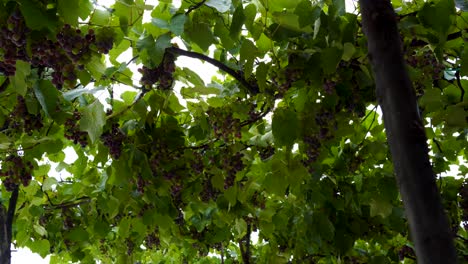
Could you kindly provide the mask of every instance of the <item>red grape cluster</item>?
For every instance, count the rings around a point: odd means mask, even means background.
[[[222,164],[222,168],[220,168],[226,172],[227,172],[227,177],[225,177],[224,185],[224,189],[227,189],[234,185],[237,172],[242,171],[245,167],[245,166],[242,159],[244,155],[243,153],[239,152],[238,152],[233,155],[226,155],[223,157]]]
[[[162,63],[158,66],[154,68],[149,68],[144,66],[138,70],[142,75],[140,83],[147,88],[151,88],[152,84],[159,83],[158,88],[162,90],[171,90],[174,80],[173,74],[175,71],[175,57],[172,53],[166,52],[163,59]]]
[[[16,60],[22,60],[27,61],[26,42],[26,35],[29,31],[25,24],[20,12],[16,10],[9,16],[6,22],[6,25],[0,29],[0,49],[4,58],[0,57],[0,72],[7,76],[14,75],[16,70]]]
[[[320,112],[316,114],[315,119],[317,125],[319,129],[319,134],[318,132],[319,139],[323,140],[327,140],[331,138],[332,138],[332,134],[328,132],[330,132],[330,127],[333,120],[334,122],[334,115],[332,112],[325,110],[321,110]],[[336,126],[336,120],[334,123],[335,123]]]
[[[146,236],[145,241],[145,246],[150,249],[158,248],[160,244],[160,240],[159,235],[157,229],[156,231]]]
[[[87,133],[79,130],[79,126],[78,122],[81,118],[81,114],[77,111],[75,111],[72,117],[67,119],[65,122],[65,130],[64,137],[74,142],[74,144],[79,144],[83,147],[85,147],[88,143],[88,138]]]
[[[201,201],[205,202],[209,202],[211,200],[216,201],[218,196],[219,196],[220,192],[218,189],[214,188],[211,181],[212,177],[213,176],[208,174],[207,173],[206,178],[203,182],[203,188],[201,192],[200,193],[200,197]]]
[[[30,135],[34,132],[33,131],[41,129],[43,127],[42,118],[40,113],[36,115],[32,114],[28,112],[25,100],[22,96],[17,96],[17,104],[15,108],[9,116],[9,118],[7,121],[9,127],[13,133],[22,133],[24,132]]]
[[[7,76],[14,75],[16,70],[16,60],[22,60],[28,62],[34,67],[54,70],[51,74],[53,84],[60,90],[64,85],[68,87],[74,87],[77,79],[77,70],[84,70],[84,65],[91,58],[92,50],[96,50],[101,53],[107,54],[113,45],[114,31],[109,28],[102,28],[96,35],[92,29],[88,30],[87,34],[83,34],[81,29],[73,28],[66,23],[58,34],[56,35],[56,39],[50,39],[44,34],[31,34],[32,38],[28,39],[25,35],[31,31],[26,26],[23,17],[19,11],[14,11],[0,30],[0,45],[3,55],[0,59],[0,72]],[[30,55],[25,51],[30,48]]]
[[[399,250],[398,254],[400,261],[402,261],[406,258],[404,257],[408,257],[412,259],[415,259],[415,253],[413,249],[413,248],[410,247],[405,245]]]
[[[0,177],[5,177],[2,178],[2,182],[5,187],[7,191],[13,191],[16,187],[20,185],[20,182],[24,186],[28,186],[32,178],[31,172],[34,167],[31,161],[24,162],[22,157],[15,155],[8,155],[4,161],[3,159],[2,166],[0,172]]]
[[[113,45],[114,37],[114,31],[110,28],[106,27],[99,29],[97,36],[92,40],[96,40],[95,44],[97,48],[98,52],[105,54],[109,54],[107,53],[112,49]]]
[[[275,148],[272,146],[268,146],[266,147],[257,147],[257,150],[259,155],[262,160],[265,160],[269,158],[274,155],[275,151]]]
[[[323,89],[325,93],[331,95],[329,94],[333,94],[334,91],[336,86],[336,82],[327,79],[327,80],[324,81],[323,85]]]
[[[104,145],[109,148],[109,153],[113,159],[118,159],[120,156],[122,151],[123,143],[124,139],[125,141],[126,136],[121,130],[118,126],[118,124],[113,124],[111,130],[102,134],[101,138],[102,140]]]
[[[321,144],[317,136],[313,135],[314,136],[305,136],[303,140],[304,143],[306,148],[306,157],[303,161],[304,167],[309,168],[309,172],[312,173],[313,171],[310,165],[315,162],[318,158],[320,154],[320,150]]]
[[[223,108],[214,108],[210,107],[207,112],[209,117],[209,121],[213,129],[215,136],[218,138],[224,139],[226,141],[230,141],[236,138],[241,138],[241,124],[240,119],[234,118],[232,112]]]

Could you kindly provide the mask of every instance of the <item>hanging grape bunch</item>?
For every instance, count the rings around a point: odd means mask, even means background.
[[[0,73],[9,76],[14,75],[16,70],[16,60],[22,60],[27,61],[26,42],[26,35],[29,31],[25,24],[24,20],[20,12],[17,10],[11,14],[5,22],[5,24],[0,30],[0,50],[2,50],[0,57]]]
[[[302,161],[304,166],[309,169],[310,174],[314,172],[311,166],[318,158],[320,154],[320,150],[321,144],[317,136],[315,135],[311,135],[313,136],[306,136],[302,139],[305,145],[306,151],[305,150],[306,155],[305,159]]]
[[[110,156],[114,159],[118,159],[120,157],[123,145],[123,142],[126,137],[126,135],[122,132],[118,126],[118,124],[113,124],[111,130],[102,134],[101,138],[104,145],[109,148],[109,152]]]
[[[220,168],[228,174],[225,178],[224,185],[224,189],[227,189],[233,186],[235,182],[236,174],[241,171],[245,168],[245,166],[242,159],[244,156],[244,154],[240,152],[237,152],[233,155],[223,155],[222,163]]]
[[[95,40],[95,44],[99,53],[108,54],[108,53],[112,48],[115,35],[115,33],[111,28],[107,27],[103,27],[98,30],[96,36],[92,39]]]
[[[87,133],[79,130],[79,126],[78,122],[81,118],[81,114],[77,111],[75,111],[72,117],[67,119],[65,122],[65,130],[64,134],[65,138],[66,138],[74,142],[74,144],[79,144],[83,147],[84,147],[88,144],[88,140]]]
[[[142,75],[140,82],[145,88],[150,89],[152,85],[158,83],[158,89],[164,90],[168,90],[172,89],[173,84],[174,80],[173,74],[175,71],[175,55],[169,52],[166,52],[163,59],[161,64],[154,68],[149,68],[144,66],[138,70]]]
[[[18,95],[17,100],[17,104],[12,112],[9,116],[9,119],[6,121],[11,132],[14,133],[21,133],[25,132],[29,135],[32,135],[33,131],[38,130],[43,127],[42,118],[40,113],[36,115],[30,113],[27,109],[26,103],[24,97]]]
[[[230,141],[236,138],[241,138],[241,124],[240,119],[234,118],[232,113],[229,109],[221,108],[216,108],[210,107],[207,112],[209,118],[209,122],[213,128],[213,131],[216,137],[224,140],[225,141]]]
[[[31,172],[34,167],[31,161],[24,162],[22,157],[12,154],[8,156],[3,160],[0,172],[0,177],[2,178],[2,182],[5,187],[7,191],[12,191],[21,184],[24,186],[28,186],[32,178]]]

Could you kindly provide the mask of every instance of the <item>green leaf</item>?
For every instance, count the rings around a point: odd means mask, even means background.
[[[80,1],[78,1],[58,0],[57,5],[59,7],[57,7],[59,15],[63,18],[66,23],[75,26],[78,24],[78,20],[80,7]]]
[[[39,239],[37,240],[31,241],[28,243],[28,247],[30,248],[32,252],[38,253],[42,258],[45,258],[50,252],[50,243],[48,240],[44,239]]]
[[[257,49],[254,43],[248,39],[244,39],[240,51],[240,59],[241,63],[244,63],[244,74],[247,79],[252,73],[253,69],[253,64],[256,57]]]
[[[215,8],[218,12],[223,13],[227,12],[230,9],[231,5],[231,0],[209,0],[205,2],[205,6],[206,5],[210,7]]]
[[[321,54],[321,63],[325,74],[332,74],[335,72],[338,65],[342,57],[343,51],[335,47],[331,47],[323,50]]]
[[[103,128],[106,122],[106,116],[103,105],[98,101],[100,100],[95,100],[94,102],[83,109],[82,114],[80,121],[80,129],[87,132],[90,138],[92,143],[96,142],[96,141],[101,135],[103,131]]]
[[[203,51],[207,51],[210,45],[216,42],[216,40],[210,27],[208,23],[201,22],[195,23],[195,21],[192,25],[191,29],[188,33],[188,36],[189,34],[191,40],[200,47]]]
[[[451,25],[453,20],[453,16],[455,13],[455,8],[454,1],[447,1],[444,0],[435,2],[429,2],[425,3],[422,9],[418,13],[418,18],[424,25],[433,29],[440,34],[439,39],[445,41],[446,36]]]
[[[37,99],[46,115],[50,117],[50,116],[54,114],[57,109],[58,101],[59,95],[58,97],[58,92],[57,90],[49,80],[38,80],[34,85],[34,92]]]
[[[370,203],[370,216],[373,217],[378,215],[384,218],[388,217],[392,212],[393,206],[388,202],[382,199],[376,198],[377,199],[372,199]]]
[[[13,79],[12,77],[12,83],[15,90],[19,95],[24,96],[26,95],[27,89],[27,85],[26,81],[31,72],[31,68],[29,63],[26,62],[21,60],[17,60],[16,63],[16,69],[15,74]]]
[[[239,4],[235,11],[233,15],[232,22],[230,28],[230,37],[233,39],[237,39],[242,29],[242,27],[244,24],[246,18],[243,11],[243,7],[242,4]]]
[[[279,108],[274,111],[272,122],[272,130],[275,141],[278,145],[283,146],[292,146],[297,138],[299,130],[299,121],[296,113],[292,110],[288,108]]]
[[[236,219],[235,225],[235,229],[237,233],[236,237],[238,238],[242,238],[246,234],[247,230],[247,224],[244,219],[240,218],[241,219]]]
[[[84,241],[88,241],[89,239],[89,235],[87,231],[83,228],[82,227],[78,227],[73,229],[67,234],[66,233],[66,237],[72,241],[77,242]]]
[[[52,190],[52,186],[57,184],[57,179],[53,177],[49,177],[45,179],[42,186],[42,190],[44,191],[48,191]]]
[[[52,30],[56,27],[56,18],[55,14],[47,13],[43,5],[36,1],[32,0],[22,0],[19,6],[25,20],[27,27],[33,30],[49,29]]]
[[[78,97],[84,94],[95,94],[95,93],[103,90],[105,88],[101,86],[97,87],[92,89],[84,88],[75,89],[68,91],[64,93],[63,94],[64,99],[68,101],[72,101]]]
[[[184,26],[187,19],[187,16],[184,14],[175,14],[171,19],[171,20],[169,28],[175,35],[180,36],[184,31]]]
[[[346,42],[348,43],[344,43],[343,47],[343,51],[342,60],[347,61],[349,61],[353,56],[356,51],[356,50],[352,43]]]

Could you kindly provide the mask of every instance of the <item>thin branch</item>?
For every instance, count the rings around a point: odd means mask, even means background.
[[[185,13],[185,15],[189,15],[190,13],[196,9],[200,8],[206,1],[207,0],[203,0],[199,2],[194,5],[191,6]]]
[[[463,87],[461,81],[460,72],[458,69],[455,74],[457,82],[458,85],[460,90],[461,90],[460,101],[461,102],[465,101],[464,100],[465,91]]]
[[[438,140],[437,141],[434,137],[432,140],[434,142],[438,149],[440,153],[444,153],[443,152],[439,143]]]
[[[189,57],[203,60],[217,67],[221,70],[225,72],[230,75],[242,84],[248,91],[251,95],[255,95],[259,93],[259,88],[256,82],[252,83],[244,79],[242,71],[232,69],[221,62],[217,60],[202,54],[190,51],[188,51],[175,47],[170,47],[165,50],[177,55],[180,55]]]
[[[7,77],[3,82],[0,87],[0,93],[4,92],[10,83],[10,79]]]
[[[66,209],[88,203],[92,200],[91,199],[90,197],[81,197],[76,200],[77,201],[70,202],[66,202],[59,204],[53,204],[50,200],[48,201],[52,204],[44,209],[49,210],[62,209]],[[48,197],[47,194],[46,196]]]

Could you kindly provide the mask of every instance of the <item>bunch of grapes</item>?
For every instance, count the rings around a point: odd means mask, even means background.
[[[67,119],[65,123],[65,130],[64,134],[65,138],[66,138],[74,142],[74,144],[79,144],[83,147],[84,147],[88,144],[88,140],[87,133],[79,130],[79,126],[78,122],[81,118],[81,114],[77,111],[75,111],[72,117]]]
[[[415,253],[413,249],[413,248],[410,247],[405,245],[406,246],[400,247],[402,248],[398,251],[398,255],[401,262],[402,261],[407,257],[414,259],[415,257]]]
[[[172,185],[171,190],[171,196],[174,204],[176,208],[180,208],[183,203],[182,198],[182,190],[183,188],[181,184],[180,183],[176,183]]]
[[[268,146],[266,147],[257,147],[258,153],[261,159],[264,160],[268,159],[269,158],[274,155],[275,151],[275,148],[272,146]]]
[[[303,139],[306,149],[306,157],[303,161],[303,165],[307,168],[309,168],[309,172],[312,174],[313,170],[310,165],[315,162],[318,158],[320,154],[320,150],[321,144],[317,136],[313,135],[314,136],[305,136]]]
[[[38,130],[43,127],[42,118],[40,114],[35,115],[28,112],[25,100],[23,96],[17,96],[17,104],[15,108],[9,116],[8,123],[10,129],[15,133],[20,133],[25,132],[30,136],[34,130]]]
[[[2,178],[2,182],[5,187],[7,191],[12,191],[21,184],[24,186],[28,186],[32,178],[32,174],[31,173],[34,167],[31,161],[24,162],[22,157],[13,154],[8,156],[3,160],[2,165],[0,172],[0,177],[5,177]]]
[[[242,171],[245,167],[245,166],[242,159],[244,155],[243,153],[239,152],[238,152],[233,155],[225,155],[223,158],[222,164],[222,168],[220,168],[226,172],[227,172],[227,177],[225,177],[224,185],[224,189],[227,189],[234,185],[237,172]]]
[[[7,76],[14,75],[16,70],[16,60],[22,60],[27,61],[26,42],[26,35],[29,31],[25,24],[24,20],[20,13],[17,9],[9,16],[6,22],[6,25],[0,29],[0,47],[3,51],[3,58],[0,57],[0,72]]]
[[[56,39],[50,39],[47,35],[35,34],[29,39],[25,37],[30,31],[26,26],[22,13],[16,9],[8,18],[5,22],[5,26],[0,29],[0,48],[2,51],[2,56],[0,56],[0,73],[7,76],[14,75],[16,70],[16,61],[20,60],[28,62],[35,68],[48,69],[52,70],[51,76],[53,84],[60,90],[64,85],[68,87],[74,87],[77,79],[77,70],[84,70],[84,64],[89,61],[92,54],[92,50],[96,50],[101,53],[107,54],[113,45],[114,33],[111,28],[102,28],[96,36],[92,29],[88,30],[87,34],[82,34],[81,29],[73,28],[67,24],[64,25],[60,32],[56,34]],[[30,49],[29,56],[27,50]]]
[[[113,124],[111,130],[102,134],[101,139],[102,140],[104,145],[109,148],[109,153],[113,159],[118,159],[120,156],[122,151],[123,143],[124,139],[125,141],[126,136],[121,130],[118,126],[118,124]]]
[[[332,80],[326,79],[323,84],[323,91],[327,94],[333,94],[334,91],[336,86],[336,82]]]
[[[232,111],[227,110],[223,108],[212,108],[210,107],[207,112],[209,117],[209,121],[213,129],[214,133],[217,138],[221,138],[226,141],[230,141],[236,138],[241,138],[241,124],[240,119],[233,117]]]
[[[160,240],[159,235],[157,229],[156,231],[146,236],[145,241],[145,246],[150,249],[152,249],[156,248],[160,246]]]
[[[331,124],[334,119],[334,116],[332,112],[326,110],[322,110],[317,113],[315,117],[315,121],[319,129],[318,137],[322,140],[327,140],[333,137],[331,133],[329,133]],[[334,123],[335,123],[336,126],[336,120]]]
[[[173,74],[175,71],[175,57],[172,53],[166,52],[164,56],[163,60],[161,64],[154,68],[149,68],[145,66],[137,70],[142,74],[142,76],[139,82],[147,88],[151,88],[152,84],[159,83],[158,88],[162,90],[171,90],[174,80]]]
[[[203,202],[207,202],[211,200],[216,201],[220,193],[220,191],[213,187],[212,182],[211,183],[212,176],[211,175],[207,175],[207,177],[203,182],[203,188],[201,192],[200,193],[200,198]]]
[[[95,44],[97,48],[98,52],[105,54],[109,54],[107,53],[112,49],[113,45],[114,37],[115,33],[114,32],[111,28],[105,27],[101,28],[95,38],[93,38],[93,42],[95,39]]]

